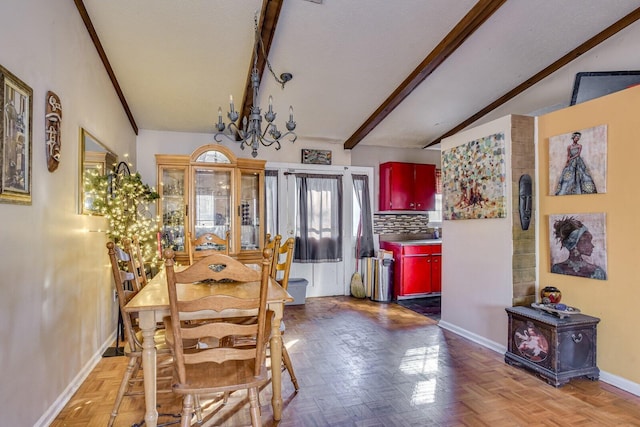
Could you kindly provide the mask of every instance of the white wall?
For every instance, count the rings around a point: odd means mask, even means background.
[[[194,133],[140,130],[137,140],[138,170],[142,176],[144,182],[155,186],[157,181],[156,175],[155,154],[184,154],[189,155],[198,147],[209,144],[217,144],[213,133]],[[343,149],[342,145],[326,143],[308,142],[300,139],[291,144],[288,140],[283,141],[281,150],[277,150],[273,147],[259,147],[257,159],[285,163],[301,163],[301,152],[302,148],[332,150],[332,165],[351,165],[351,151]],[[241,150],[239,144],[223,138],[221,144],[232,150],[237,157],[244,158],[251,158],[251,151],[247,149]]]
[[[81,19],[72,1],[3,0],[0,4],[0,63],[33,89],[32,176],[32,206],[0,204],[0,232],[3,248],[0,258],[0,364],[3,372],[0,390],[0,424],[8,426],[47,425],[100,358],[103,350],[111,341],[117,320],[117,305],[112,298],[112,286],[105,245],[106,234],[84,231],[106,227],[102,218],[77,215],[79,127],[84,127],[117,153],[130,152],[135,162],[135,136]],[[56,92],[61,99],[63,111],[61,163],[55,173],[48,172],[45,157],[45,96],[48,89]]]
[[[389,161],[424,163],[435,164],[440,168],[440,151],[436,149],[422,149],[390,148],[371,146],[357,146],[352,150],[344,150],[342,144],[334,144],[323,142],[310,142],[301,139],[292,144],[287,141],[283,143],[281,150],[276,151],[273,147],[261,147],[258,152],[258,158],[272,162],[294,164],[301,164],[301,148],[332,150],[332,165],[374,167],[374,175],[372,201],[374,211],[377,210],[379,185],[378,178],[378,170],[379,164]],[[146,130],[140,130],[137,139],[137,170],[141,173],[143,181],[153,186],[157,184],[155,157],[155,153],[168,154],[190,154],[197,148],[203,145],[216,143],[213,138],[213,133],[192,133]],[[239,157],[250,158],[251,152],[247,150],[241,150],[238,144],[223,139],[222,145],[230,149]]]
[[[508,209],[506,218],[465,220],[444,220],[443,225],[442,266],[442,310],[440,326],[452,330],[473,340],[500,351],[506,350],[507,334],[507,320],[505,307],[511,307],[513,291],[512,278],[512,255],[513,251],[512,236],[513,212],[511,206],[512,194],[511,177],[511,117],[507,116],[443,140],[442,145],[443,151],[495,133],[504,132],[506,149],[507,191],[507,203]]]

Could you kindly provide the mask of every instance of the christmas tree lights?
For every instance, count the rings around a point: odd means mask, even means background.
[[[159,262],[160,256],[157,250],[157,242],[158,220],[152,214],[148,206],[160,196],[148,185],[142,182],[140,173],[130,174],[128,168],[118,168],[104,176],[98,169],[85,172],[85,186],[92,202],[92,211],[105,216],[108,222],[107,236],[117,244],[122,244],[123,239],[138,236],[144,261],[155,267]]]

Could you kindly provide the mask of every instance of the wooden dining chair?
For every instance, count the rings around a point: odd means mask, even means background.
[[[140,383],[144,380],[138,377],[140,370],[142,357],[142,335],[137,325],[135,316],[125,311],[124,307],[139,291],[140,287],[137,283],[137,275],[134,271],[135,267],[131,257],[124,249],[112,242],[107,242],[107,247],[117,294],[120,312],[123,322],[125,337],[124,354],[129,360],[118,390],[108,425],[109,427],[113,426],[124,396],[143,395],[143,392],[135,392],[133,384]],[[158,356],[170,356],[171,352],[165,341],[165,331],[161,329],[156,331],[155,339]],[[161,381],[168,381],[171,376],[160,376],[156,378]],[[168,389],[158,391],[171,392]],[[128,281],[131,286],[125,286]],[[166,361],[161,361],[160,366]]]
[[[197,260],[212,254],[219,253],[226,255],[228,255],[230,251],[230,232],[226,231],[224,239],[221,237],[213,233],[205,233],[196,238],[192,237],[191,233],[188,233],[189,251],[189,259],[191,265]]]
[[[286,291],[288,288],[291,265],[293,260],[295,241],[293,237],[289,237],[278,249],[277,252],[273,257],[273,265],[271,275]],[[283,363],[290,376],[292,382],[296,391],[300,390],[297,381],[289,354],[284,344],[282,347],[282,357]],[[286,327],[283,319],[280,326],[281,333],[284,334]]]
[[[273,256],[274,260],[271,275],[286,291],[288,288],[291,265],[293,260],[295,241],[293,237],[289,237],[285,242],[281,244],[277,250],[277,253]]]
[[[136,275],[138,284],[142,288],[147,285],[148,279],[145,267],[144,259],[142,253],[138,236],[137,235],[130,239],[127,238],[123,239],[123,243],[124,249],[129,256],[133,264],[133,271]]]
[[[287,239],[284,243],[276,249],[276,253],[272,255],[270,275],[274,279],[287,291],[291,265],[293,259],[294,245],[294,238],[292,237]],[[295,374],[290,356],[286,348],[283,344],[282,349],[282,359],[284,368],[288,371],[296,392],[300,389]],[[254,340],[250,337],[235,337],[229,341],[229,345],[239,348],[241,348]],[[234,322],[239,323],[249,322],[254,321],[252,317],[243,317],[234,319]],[[286,329],[284,322],[281,320],[280,331],[283,335]]]
[[[273,277],[273,272],[275,267],[275,263],[276,255],[280,247],[282,237],[279,233],[272,239],[270,234],[267,234],[266,237],[265,249],[271,250],[272,256],[272,260],[270,269],[270,273]]]
[[[257,427],[261,425],[258,398],[259,388],[268,381],[266,365],[266,346],[272,315],[267,315],[267,295],[271,256],[270,250],[264,249],[261,270],[256,270],[226,255],[217,253],[198,260],[183,271],[174,271],[174,251],[167,248],[164,255],[170,305],[170,316],[165,319],[166,328],[172,336],[167,340],[173,344],[174,366],[173,392],[183,395],[183,409],[180,426],[186,427],[190,425],[197,396],[231,392],[244,389],[248,390],[252,426]],[[237,297],[225,295],[223,290],[201,298],[190,298],[180,293],[180,284],[202,282],[202,286],[242,286],[242,282],[260,282],[259,292],[249,292]],[[253,345],[238,348],[215,345],[230,336],[245,336],[256,337]],[[238,324],[225,317],[235,315],[239,312],[258,313],[253,322]],[[186,351],[180,344],[184,338],[196,339],[209,345]],[[180,320],[200,318],[206,319],[186,324]],[[214,311],[218,315],[210,316]]]

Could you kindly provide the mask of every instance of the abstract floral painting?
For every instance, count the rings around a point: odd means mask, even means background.
[[[607,280],[607,258],[605,225],[606,217],[605,213],[590,213],[586,214],[566,214],[549,216],[550,268],[552,273],[570,275],[601,280]]]
[[[497,218],[506,218],[506,183],[505,140],[504,133],[497,133],[442,151],[443,187],[443,218],[447,220]]]
[[[571,132],[555,136],[549,138],[549,195],[568,195],[606,193],[607,136],[607,125],[600,125],[590,128]]]

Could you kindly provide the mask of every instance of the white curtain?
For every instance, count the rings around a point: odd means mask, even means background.
[[[298,192],[298,218],[296,230],[296,242],[293,260],[304,263],[335,262],[342,261],[342,176],[338,175],[304,174],[295,173]]]
[[[265,170],[265,233],[274,236],[278,234],[278,171],[274,170]]]

